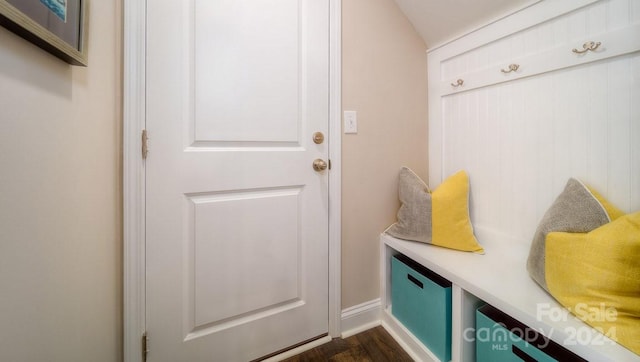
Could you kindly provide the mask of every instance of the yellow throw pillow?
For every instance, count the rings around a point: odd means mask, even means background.
[[[479,253],[484,253],[484,249],[479,244],[474,235],[472,226],[469,215],[469,180],[465,171],[460,171],[445,180],[436,190],[432,192],[432,244],[440,246],[454,249]]]
[[[561,304],[587,323],[635,353],[640,354],[640,212],[623,216],[588,233],[549,232],[546,237],[546,255],[545,271],[548,290]]]
[[[422,242],[430,244],[432,231],[431,216],[432,209],[430,189],[417,174],[407,167],[403,167],[400,171],[398,185],[398,195],[401,205],[397,215],[397,222],[391,225],[385,232],[397,238]]]
[[[586,185],[589,192],[595,197],[605,210],[611,221],[615,220],[620,217],[624,215],[624,212],[622,211],[603,197],[600,193],[590,186]]]
[[[599,198],[590,189],[577,179],[570,178],[561,193],[546,212],[539,224],[532,241],[527,262],[527,269],[531,277],[542,287],[548,291],[545,275],[545,239],[549,232],[574,232],[582,233],[591,231],[610,222],[612,218],[607,209],[618,210],[598,194]]]

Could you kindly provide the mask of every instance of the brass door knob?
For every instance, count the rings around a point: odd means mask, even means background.
[[[314,143],[318,144],[322,144],[324,140],[324,136],[322,132],[315,132],[313,135],[313,139]]]
[[[327,164],[324,160],[320,159],[316,159],[313,163],[313,169],[318,172],[319,172],[323,171],[327,169]]]

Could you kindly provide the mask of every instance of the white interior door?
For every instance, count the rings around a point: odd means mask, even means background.
[[[146,161],[146,268],[146,321],[150,344],[149,361],[249,361],[328,332],[328,171],[317,172],[311,167],[315,159],[328,160],[327,141],[317,145],[311,138],[316,131],[327,135],[329,107],[329,0],[156,0],[147,2],[147,125],[150,152]]]

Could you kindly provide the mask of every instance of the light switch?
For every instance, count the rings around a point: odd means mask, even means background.
[[[344,133],[347,134],[356,134],[357,132],[357,112],[355,111],[344,111],[344,117],[343,115],[344,123]]]

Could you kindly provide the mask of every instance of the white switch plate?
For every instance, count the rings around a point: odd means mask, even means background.
[[[355,111],[344,111],[344,117],[343,115],[344,123],[344,133],[347,134],[356,134],[357,132],[357,112]]]

